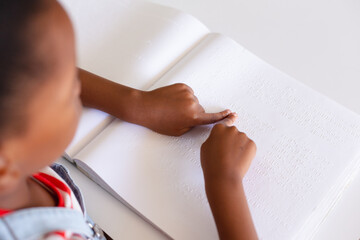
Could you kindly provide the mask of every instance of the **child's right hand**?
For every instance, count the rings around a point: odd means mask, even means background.
[[[207,185],[213,182],[228,182],[241,181],[248,169],[253,158],[254,158],[256,151],[256,144],[244,133],[239,131],[235,126],[231,126],[238,116],[233,113],[218,124],[214,126],[207,140],[203,144],[201,148],[201,163]]]
[[[232,240],[245,239],[250,240],[258,238],[251,216],[248,206],[242,182],[242,180],[249,167],[251,162],[255,155],[256,151],[256,146],[254,142],[246,136],[246,134],[238,131],[236,127],[231,126],[235,120],[237,116],[232,113],[220,123],[214,126],[209,137],[204,143],[201,148],[201,163],[204,173],[206,194],[214,217],[220,239]]]

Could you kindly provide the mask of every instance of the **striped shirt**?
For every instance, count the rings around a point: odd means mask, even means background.
[[[71,189],[63,179],[53,170],[49,167],[47,167],[39,172],[33,175],[33,179],[45,188],[52,192],[57,202],[57,207],[63,207],[70,208],[82,212],[80,205]],[[67,231],[56,231],[48,233],[41,238],[43,240],[83,240],[87,238],[81,236],[81,235]],[[0,217],[7,214],[12,212],[12,210],[0,209]]]

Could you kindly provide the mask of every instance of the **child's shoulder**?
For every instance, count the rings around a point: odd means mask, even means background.
[[[65,207],[84,212],[82,197],[79,188],[75,184],[69,174],[68,170],[61,164],[56,163],[44,168],[37,173],[36,172],[33,176],[43,187],[47,189],[54,194],[54,196],[58,201],[57,207]]]
[[[77,198],[82,196],[76,196],[73,190],[78,190],[76,186],[71,179],[66,168],[60,164],[56,164],[44,168],[30,177],[54,196],[56,200],[56,207],[44,208],[29,208],[12,211],[0,209],[0,218],[9,222],[7,227],[10,229],[13,222],[16,226],[19,223],[30,226],[33,223],[41,221],[47,221],[47,224],[43,227],[38,224],[30,229],[22,231],[24,229],[17,229],[16,234],[38,233],[43,232],[47,229],[45,226],[49,225],[52,222],[56,225],[63,224],[62,220],[70,216],[79,217],[80,221],[84,221],[85,214],[83,208]],[[82,235],[76,234],[73,232],[68,230],[66,231],[51,231],[47,234],[43,235],[41,239],[50,240],[66,239],[77,240],[81,240],[85,239]],[[6,234],[10,231],[0,228],[0,240],[4,235],[8,239]],[[65,209],[63,208],[74,210],[76,211],[60,211]],[[52,220],[57,218],[57,223]],[[67,220],[73,222],[73,218]],[[71,180],[70,182],[66,180]]]

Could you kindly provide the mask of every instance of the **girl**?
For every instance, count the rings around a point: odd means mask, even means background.
[[[201,162],[204,174],[207,195],[221,239],[253,239],[257,237],[251,218],[242,186],[242,180],[256,152],[256,146],[247,136],[231,126],[236,118],[236,114],[228,110],[217,113],[205,113],[190,87],[183,84],[177,84],[146,92],[134,89],[118,84],[77,68],[76,61],[73,30],[69,18],[61,6],[54,0],[5,0],[0,3],[0,158],[0,239],[105,239],[100,229],[91,220],[86,213],[80,191],[72,181],[66,169],[62,166],[54,163],[62,154],[74,136],[83,105],[99,109],[126,121],[141,125],[160,133],[175,136],[181,135],[198,125],[220,122],[212,130],[209,137],[201,147]]]

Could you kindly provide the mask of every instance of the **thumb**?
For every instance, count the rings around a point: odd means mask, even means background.
[[[205,113],[205,112],[200,114],[196,121],[197,125],[202,125],[215,123],[228,117],[230,113],[232,112],[228,109],[221,112],[215,113]]]
[[[229,127],[233,125],[238,116],[237,113],[233,112],[231,113],[225,118],[218,123],[221,124],[222,124]]]

